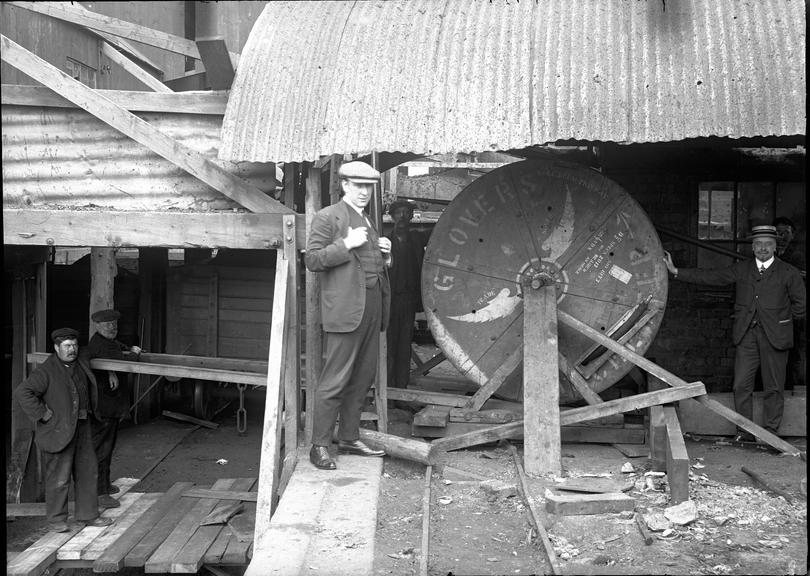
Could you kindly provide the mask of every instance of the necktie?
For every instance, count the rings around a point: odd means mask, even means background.
[[[760,276],[764,275],[765,269],[764,265],[759,267],[759,272]]]

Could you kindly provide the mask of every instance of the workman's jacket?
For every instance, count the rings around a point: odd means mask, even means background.
[[[61,360],[54,352],[22,382],[14,391],[14,396],[27,416],[35,422],[35,441],[43,451],[53,453],[63,450],[73,438],[77,425],[79,406],[79,395],[75,384]],[[98,402],[95,378],[86,360],[79,358],[75,362],[86,375],[91,412],[96,413]],[[47,414],[47,407],[54,413],[46,423],[41,420]]]
[[[129,412],[129,387],[126,373],[117,373],[119,384],[116,390],[110,389],[109,370],[93,370],[98,385],[98,407],[97,416],[104,418],[125,418]],[[81,349],[80,355],[88,361],[95,358],[122,360],[136,360],[135,355],[125,356],[123,351],[130,349],[118,341],[109,339],[96,332],[91,338],[87,346]]]
[[[352,208],[342,200],[317,212],[312,220],[305,259],[306,268],[314,272],[320,272],[321,314],[324,331],[344,333],[356,330],[360,324],[365,307],[366,285],[365,275],[357,249],[353,250],[348,249],[343,240],[348,232]],[[382,297],[381,332],[387,328],[391,298],[387,267],[383,266],[379,279]],[[377,250],[378,235],[372,226],[368,226],[368,242]]]
[[[738,262],[731,266],[715,270],[679,268],[677,278],[687,282],[708,285],[722,286],[734,283],[736,288],[732,337],[735,345],[739,344],[745,333],[755,320],[761,324],[770,343],[774,348],[782,350],[792,348],[794,341],[793,321],[804,318],[806,311],[806,291],[799,270],[776,257],[771,265],[761,276],[758,270],[756,261],[748,260]]]

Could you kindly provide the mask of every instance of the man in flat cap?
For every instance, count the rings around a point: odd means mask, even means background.
[[[359,425],[365,398],[375,379],[378,365],[380,332],[386,328],[390,298],[387,269],[391,261],[391,241],[379,236],[364,211],[380,178],[379,172],[366,163],[355,161],[341,165],[339,171],[343,199],[317,212],[312,221],[305,259],[306,267],[311,271],[320,273],[322,322],[325,335],[325,361],[315,394],[313,436],[310,460],[318,468],[335,470],[336,466],[329,452],[335,424],[339,414],[338,452],[368,456],[383,456],[384,452],[371,449],[359,440]]]
[[[388,237],[391,241],[392,264],[389,273],[393,303],[397,304],[392,307],[387,332],[387,360],[388,386],[405,389],[409,382],[411,350],[416,312],[422,311],[421,288],[421,269],[428,237],[419,232],[411,229],[410,223],[414,213],[414,204],[405,200],[397,200],[390,205],[389,212],[393,220],[394,226]]]
[[[68,525],[68,495],[71,476],[75,486],[75,519],[79,525],[105,526],[111,524],[111,519],[99,517],[97,491],[97,462],[92,441],[91,421],[97,406],[96,381],[88,363],[78,357],[78,332],[70,328],[61,328],[51,332],[54,352],[17,387],[13,394],[22,409],[35,424],[35,440],[43,455],[45,474],[46,516],[51,530],[64,533],[72,528]]]
[[[118,507],[120,503],[110,496],[120,490],[110,482],[110,465],[117,438],[117,433],[120,420],[129,415],[129,387],[127,386],[126,375],[106,370],[94,370],[98,391],[98,406],[97,417],[93,422],[93,441],[98,462],[98,484],[99,504],[104,507]],[[127,346],[116,339],[118,332],[119,311],[112,309],[95,311],[91,316],[96,330],[82,354],[88,361],[96,358],[126,360],[137,360],[141,350],[138,346]]]
[[[669,271],[677,279],[692,283],[717,286],[735,284],[736,289],[734,322],[732,332],[733,341],[736,347],[733,387],[736,411],[749,420],[753,419],[753,394],[756,372],[761,369],[764,392],[764,428],[775,434],[781,422],[784,404],[784,389],[788,351],[793,345],[793,322],[804,319],[806,312],[806,296],[805,287],[798,270],[774,256],[777,245],[776,228],[770,224],[752,227],[750,238],[755,259],[737,262],[731,266],[715,270],[675,268],[669,253],[665,252],[664,260]],[[739,428],[735,441],[754,441],[753,436]]]

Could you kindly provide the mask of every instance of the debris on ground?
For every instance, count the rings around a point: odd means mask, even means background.
[[[676,505],[668,507],[664,510],[664,516],[674,524],[684,526],[693,522],[698,519],[698,512],[696,504],[691,500],[688,500]]]

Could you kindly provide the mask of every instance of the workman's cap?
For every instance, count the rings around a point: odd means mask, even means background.
[[[776,227],[772,225],[759,225],[753,227],[750,234],[749,239],[752,240],[759,238],[770,238],[774,239],[774,240],[778,238]]]
[[[341,179],[346,179],[356,183],[376,183],[380,181],[380,173],[370,165],[360,161],[353,161],[341,165],[337,173]]]
[[[112,309],[107,309],[94,312],[91,316],[91,319],[96,322],[107,322],[120,320],[119,319],[121,315],[119,311]]]
[[[66,328],[61,328],[51,331],[51,337],[52,341],[56,343],[68,339],[78,339],[79,333],[75,329],[64,327]]]
[[[415,209],[415,203],[407,200],[397,200],[392,202],[388,209],[389,214],[393,215],[396,210],[401,208],[405,208],[409,210],[412,216]]]

